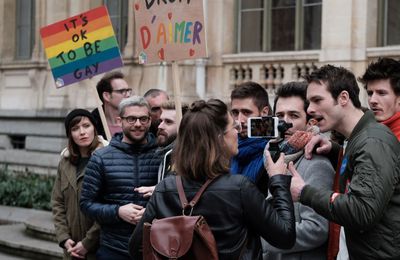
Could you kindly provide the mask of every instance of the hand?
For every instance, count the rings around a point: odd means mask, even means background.
[[[135,218],[139,212],[139,211],[143,209],[143,207],[142,206],[131,203],[129,203],[119,208],[118,213],[119,217],[123,219],[125,221],[132,224],[136,224]]]
[[[140,187],[136,188],[133,190],[139,193],[144,195],[143,196],[144,198],[149,197],[152,195],[155,188],[155,186],[142,186]]]
[[[293,202],[298,202],[300,198],[301,192],[305,184],[304,180],[302,178],[295,168],[293,162],[290,162],[288,168],[292,175],[291,185],[290,189],[292,197]]]
[[[74,246],[75,244],[75,242],[71,239],[67,239],[64,244],[64,248],[67,250],[68,250]]]
[[[265,167],[269,177],[271,177],[278,174],[285,174],[287,170],[287,165],[288,164],[284,163],[284,155],[285,154],[281,153],[279,159],[274,163],[268,150],[269,149],[265,149],[264,152],[266,162],[265,163],[266,167]]]
[[[145,208],[141,209],[143,210],[138,211],[138,212],[135,218],[134,219],[135,223],[134,224],[140,223],[139,222],[141,219],[145,211]]]
[[[79,241],[76,245],[68,250],[68,254],[69,253],[74,257],[84,259],[88,251],[86,250],[81,241]]]
[[[304,152],[305,150],[305,158],[310,160],[312,157],[312,153],[315,147],[318,146],[319,146],[316,150],[317,154],[326,154],[330,152],[332,148],[332,143],[325,137],[321,135],[317,135],[312,137],[305,147]]]

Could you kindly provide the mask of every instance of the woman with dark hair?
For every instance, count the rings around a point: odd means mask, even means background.
[[[60,247],[64,248],[64,259],[94,259],[99,237],[99,226],[80,212],[79,205],[80,193],[86,165],[92,153],[98,148],[103,147],[106,143],[101,136],[97,136],[97,132],[95,128],[95,120],[89,111],[82,109],[75,109],[68,114],[65,119],[65,124],[66,134],[68,138],[68,146],[62,151],[56,179],[53,188],[51,200],[53,216],[55,224],[56,237],[59,243]]]
[[[241,125],[234,121],[225,104],[217,98],[207,101],[195,101],[186,113],[181,122],[175,147],[173,151],[173,161],[176,174],[181,176],[186,196],[189,202],[207,179],[214,179],[205,191],[193,209],[193,215],[203,215],[211,229],[217,244],[219,259],[262,259],[260,237],[261,236],[275,246],[282,248],[291,248],[295,240],[295,226],[292,200],[289,189],[291,177],[285,174],[286,168],[276,168],[274,164],[268,171],[270,175],[270,190],[274,197],[273,201],[268,202],[255,186],[244,175],[230,175],[230,161],[233,156],[238,153],[238,134]],[[176,185],[175,176],[170,176],[159,183],[146,207],[146,210],[140,222],[136,227],[130,241],[130,253],[133,259],[142,259],[142,242],[143,224],[152,220],[181,215],[182,210]]]

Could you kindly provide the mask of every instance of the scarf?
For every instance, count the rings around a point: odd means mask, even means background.
[[[231,174],[240,174],[245,176],[249,179],[254,183],[255,183],[260,172],[263,166],[263,152],[268,140],[264,139],[254,138],[243,138],[239,137],[238,146],[239,153],[232,159],[231,164]]]
[[[393,116],[386,120],[381,122],[383,124],[387,126],[393,133],[397,138],[400,142],[400,112],[398,112],[393,115]]]

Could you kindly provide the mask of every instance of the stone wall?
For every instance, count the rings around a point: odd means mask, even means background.
[[[0,167],[8,169],[12,171],[22,171],[33,172],[41,174],[55,174],[60,156],[60,152],[66,147],[65,128],[64,129],[63,119],[67,111],[63,110],[0,110]]]

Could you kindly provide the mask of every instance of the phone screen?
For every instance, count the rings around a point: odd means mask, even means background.
[[[274,138],[278,137],[278,132],[277,128],[278,122],[278,118],[269,116],[267,117],[254,117],[248,118],[248,135],[249,137],[258,138]]]

